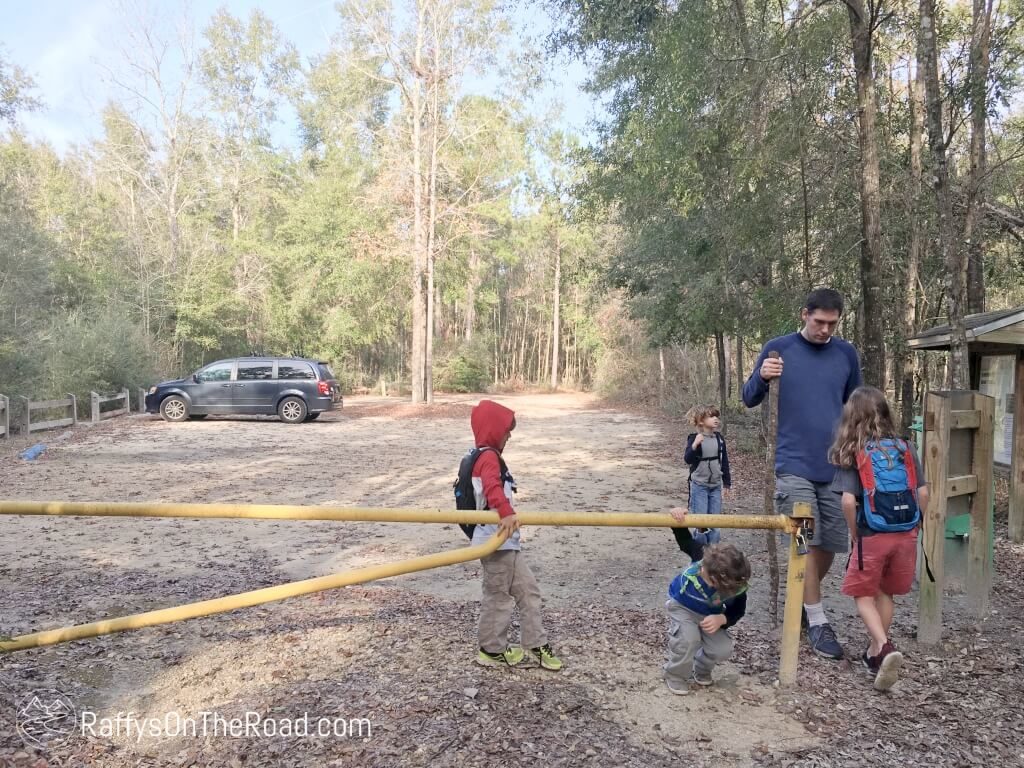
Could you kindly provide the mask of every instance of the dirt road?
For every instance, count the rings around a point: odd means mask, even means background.
[[[86,764],[307,765],[546,764],[667,765],[681,755],[710,764],[750,764],[752,750],[778,751],[813,742],[802,726],[777,714],[774,691],[727,664],[716,689],[687,697],[668,696],[660,680],[664,591],[675,570],[685,562],[667,530],[543,529],[524,531],[525,546],[544,591],[547,622],[567,668],[563,674],[481,669],[473,663],[479,567],[474,563],[216,617],[0,657],[0,682],[7,690],[0,740],[8,758],[21,747],[10,706],[36,691],[56,690],[101,718],[131,711],[140,718],[208,711],[300,717],[304,713],[370,719],[370,738],[288,739],[171,736],[70,738],[46,754]],[[28,499],[287,503],[450,508],[455,466],[470,442],[468,415],[475,398],[460,396],[426,411],[389,400],[355,397],[342,412],[296,428],[265,420],[214,419],[175,426],[150,417],[134,417],[78,430],[33,462],[2,458],[3,496]],[[58,519],[0,518],[1,630],[10,635],[161,607],[461,546],[465,540],[455,526],[304,522]],[[588,395],[499,397],[517,412],[518,427],[505,453],[519,481],[518,507],[551,510],[663,511],[679,499],[684,482],[666,432],[649,419],[604,408]],[[742,712],[742,727],[724,714]]]
[[[0,656],[0,765],[195,766],[565,766],[790,765],[845,765],[833,745],[851,741],[853,752],[884,715],[869,713],[853,728],[847,698],[866,687],[856,670],[801,657],[802,693],[789,694],[772,687],[779,646],[766,617],[767,582],[763,533],[729,532],[755,562],[749,614],[735,629],[737,652],[712,689],[677,698],[661,682],[664,589],[685,560],[666,529],[535,529],[524,531],[524,545],[545,594],[545,621],[567,669],[556,675],[537,669],[483,669],[474,664],[479,565],[472,563],[188,622]],[[470,443],[469,412],[476,397],[453,397],[427,410],[384,399],[353,398],[342,411],[298,427],[260,419],[213,419],[172,426],[152,417],[129,417],[49,437],[49,449],[35,462],[16,459],[14,444],[0,448],[3,498],[70,500],[240,502],[451,508],[451,486],[458,460]],[[466,542],[457,527],[360,523],[1,517],[0,527],[0,634],[12,635],[144,611],[461,546]],[[518,427],[505,453],[519,484],[519,509],[662,512],[683,498],[678,427],[603,406],[589,395],[496,397],[517,411]],[[53,741],[47,750],[27,747],[17,729],[18,713],[35,694],[43,705],[60,694],[81,713],[122,726]],[[938,688],[906,687],[871,706],[887,711],[905,696],[925,702],[973,654],[1014,665],[1011,627],[1004,643],[934,651],[921,677],[933,676]],[[282,734],[280,723],[304,717],[342,722],[346,733],[310,738]],[[731,510],[758,510],[759,474],[738,461],[741,498]],[[825,586],[841,629],[856,632],[850,606],[838,600],[837,574]],[[930,743],[940,755],[961,738],[949,719]],[[233,737],[224,724],[259,717],[263,730]],[[1006,698],[992,688],[971,711],[994,722],[988,703]],[[1006,713],[1007,728],[1021,728],[1020,714]],[[137,734],[127,723],[149,723],[152,731]],[[901,637],[912,632],[901,611]],[[874,754],[890,754],[880,740]]]

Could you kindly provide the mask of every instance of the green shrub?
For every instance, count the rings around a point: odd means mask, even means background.
[[[443,351],[434,359],[433,374],[435,390],[461,393],[484,392],[491,380],[490,361],[490,353],[485,344],[476,342],[464,343],[453,349]]]

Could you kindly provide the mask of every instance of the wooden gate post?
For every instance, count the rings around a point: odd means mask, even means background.
[[[19,396],[24,403],[25,410],[24,417],[24,434],[29,435],[31,431],[31,420],[30,416],[31,412],[31,402],[28,397],[23,396]]]
[[[917,640],[924,645],[936,644],[941,640],[942,618],[943,571],[947,498],[945,490],[947,485],[948,464],[947,447],[949,443],[951,412],[951,400],[939,393],[927,393],[926,398],[924,429],[925,476],[930,486],[929,502],[923,516],[922,552],[934,578],[934,582],[925,574],[920,580],[919,615]]]
[[[992,574],[991,550],[992,530],[994,426],[995,398],[975,393],[973,407],[979,413],[979,423],[973,435],[972,472],[977,478],[977,491],[971,496],[970,511],[970,526],[968,539],[967,592],[969,609],[975,617],[983,617],[988,613]]]
[[[803,605],[805,573],[808,548],[807,544],[813,532],[813,515],[810,505],[805,502],[798,502],[793,505],[792,517],[796,525],[790,536],[786,594],[783,612],[783,623],[780,656],[779,681],[781,686],[788,687],[796,684],[801,628],[801,616]]]

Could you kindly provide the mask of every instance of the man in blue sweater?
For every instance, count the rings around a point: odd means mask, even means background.
[[[767,394],[770,382],[775,381],[780,395],[775,470],[776,475],[775,504],[777,512],[790,515],[794,502],[808,502],[812,508],[815,526],[806,567],[804,599],[809,641],[814,652],[829,658],[842,659],[843,650],[825,615],[821,602],[821,582],[831,567],[835,554],[847,552],[849,533],[838,498],[829,488],[836,469],[828,462],[828,452],[846,400],[863,381],[858,355],[851,343],[833,336],[843,310],[843,300],[839,292],[823,287],[810,292],[801,313],[803,327],[799,332],[772,339],[766,343],[743,390],[743,400],[748,409],[759,405]],[[780,353],[779,359],[767,357],[772,350]]]

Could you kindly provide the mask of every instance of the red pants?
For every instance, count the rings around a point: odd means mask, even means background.
[[[892,595],[908,594],[911,590],[916,569],[917,540],[918,530],[896,533],[880,533],[860,538],[852,549],[841,590],[842,594],[853,597],[873,597],[881,593]]]

